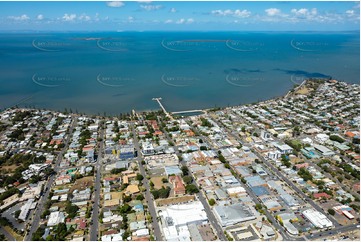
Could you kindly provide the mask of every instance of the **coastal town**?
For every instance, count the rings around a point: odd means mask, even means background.
[[[136,112],[114,116],[86,115],[65,110],[63,112],[15,107],[0,111],[0,239],[12,241],[57,241],[61,240],[80,241],[212,241],[221,240],[250,241],[255,240],[278,241],[340,240],[360,241],[360,85],[329,79],[310,79],[296,86],[284,96],[261,102],[239,106],[202,110],[199,114],[183,113],[173,114],[166,111],[166,100],[155,98],[162,109],[151,112]]]

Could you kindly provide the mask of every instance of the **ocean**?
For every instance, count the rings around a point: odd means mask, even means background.
[[[162,103],[168,111],[178,111],[229,106],[251,103],[284,95],[296,84],[300,84],[306,78],[333,78],[350,83],[360,83],[360,39],[359,32],[132,32],[71,32],[67,33],[0,33],[0,110],[16,105],[23,107],[32,107],[63,111],[65,109],[89,114],[116,115],[134,110],[138,111],[155,110],[160,106],[151,98],[162,97]]]

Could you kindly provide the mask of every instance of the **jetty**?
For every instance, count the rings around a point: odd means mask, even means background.
[[[174,120],[175,119],[171,116],[173,115],[178,114],[195,113],[197,112],[205,114],[208,112],[205,110],[198,109],[192,110],[178,111],[169,113],[162,104],[161,102],[162,98],[160,97],[156,98],[152,98],[153,101],[157,101],[162,110],[166,115],[168,117],[172,120]]]
[[[161,102],[162,98],[160,97],[156,98],[152,98],[153,101],[157,101],[159,105],[165,114],[166,116],[172,120],[174,120],[174,118],[168,113],[164,107]]]

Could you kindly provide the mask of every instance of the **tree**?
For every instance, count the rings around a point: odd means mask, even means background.
[[[262,205],[258,203],[255,205],[255,208],[258,210],[262,209]]]
[[[65,211],[68,215],[69,218],[74,218],[76,216],[77,212],[79,209],[79,207],[75,205],[73,205],[68,201],[66,206]]]
[[[153,195],[154,199],[163,198],[168,198],[170,193],[171,188],[169,187],[164,187],[164,185],[161,189],[157,190],[156,189],[151,191],[152,195]]]
[[[126,194],[123,198],[123,202],[126,203],[131,201],[132,200],[131,196],[126,196]]]
[[[335,215],[335,211],[331,208],[329,210],[328,208],[328,213],[333,216]]]
[[[120,172],[127,170],[124,168],[114,168],[111,170],[111,174],[115,174],[122,173]]]
[[[357,213],[360,209],[360,206],[356,204],[350,204],[349,206],[355,210]]]
[[[21,212],[21,210],[17,210],[14,214],[15,218],[18,218]]]
[[[137,195],[136,200],[144,200],[144,196],[142,194],[138,194],[140,195]]]
[[[194,179],[190,176],[185,176],[184,175],[183,180],[186,184],[191,184],[193,180]]]
[[[186,185],[186,192],[190,194],[198,193],[199,191],[197,187],[195,187],[197,186],[193,184],[190,184]]]
[[[227,162],[223,155],[220,153],[218,154],[218,158],[222,163],[226,163]]]
[[[50,215],[50,213],[49,209],[48,209],[44,210],[45,211],[41,214],[40,218],[42,219],[45,219],[46,217],[46,216]]]
[[[208,201],[210,203],[208,204],[212,206],[215,205],[216,202],[213,198]]]
[[[130,235],[130,232],[126,230],[123,234],[122,237],[125,242]]]
[[[45,231],[45,228],[41,226],[34,232],[36,233],[33,233],[32,237],[32,241],[42,241],[43,239],[42,237]]]
[[[127,204],[123,204],[125,205],[121,206],[119,210],[122,215],[123,213],[123,215],[130,212],[132,208],[131,207],[131,206]]]
[[[65,240],[65,238],[69,233],[65,224],[66,223],[60,223],[55,227],[54,232],[55,236],[54,240],[60,241],[61,240]]]
[[[184,176],[188,175],[189,174],[189,170],[187,166],[183,165],[181,168],[183,175]]]
[[[161,187],[163,188],[159,189],[159,197],[162,198],[168,198],[170,193],[171,188],[169,187]]]
[[[343,143],[344,142],[344,138],[343,140],[340,136],[336,135],[332,135],[328,138],[330,138],[330,140],[340,142],[338,143]]]
[[[11,222],[5,217],[0,217],[0,225],[4,227],[7,226],[12,226]]]
[[[144,179],[143,175],[142,175],[138,173],[136,176],[136,178],[138,181],[142,181]]]
[[[169,182],[168,181],[168,179],[166,178],[162,178],[162,182],[165,183]]]

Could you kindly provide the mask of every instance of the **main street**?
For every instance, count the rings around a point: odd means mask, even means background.
[[[137,153],[137,160],[139,168],[140,174],[144,177],[143,182],[145,189],[145,198],[147,202],[149,211],[152,218],[152,227],[154,231],[154,234],[155,240],[159,241],[163,240],[157,217],[157,215],[154,204],[154,200],[150,192],[150,187],[144,167],[142,163],[143,158],[135,130],[133,121],[132,123],[131,121],[131,128],[133,136],[133,140]]]
[[[98,241],[99,218],[100,197],[101,187],[101,180],[100,182],[102,166],[103,150],[104,140],[103,142],[104,134],[104,130],[103,123],[101,124],[99,135],[99,141],[98,147],[99,147],[97,160],[95,166],[96,173],[95,177],[94,188],[94,197],[93,204],[91,221],[90,226],[90,240],[93,241]]]
[[[309,240],[320,240],[320,238],[327,236],[334,236],[338,234],[355,230],[359,231],[358,225],[350,225],[346,226],[340,227],[338,229],[334,229],[329,231],[324,231],[316,233],[314,233],[304,236]]]
[[[34,232],[38,229],[40,221],[40,217],[44,210],[45,206],[44,206],[49,195],[51,189],[50,189],[52,185],[54,182],[56,175],[52,174],[48,179],[48,181],[45,187],[44,186],[43,194],[38,202],[37,206],[33,214],[32,222],[28,233],[24,236],[24,240],[29,241],[30,241]],[[73,118],[72,124],[67,135],[64,148],[62,149],[57,158],[57,160],[54,166],[54,169],[56,173],[60,170],[59,166],[62,160],[64,152],[68,149],[68,145],[74,128],[75,127],[77,122],[77,118],[76,115],[72,115],[72,120]]]
[[[217,235],[220,240],[226,241],[227,239],[222,229],[211,210],[210,206],[202,191],[198,191],[197,195],[204,208],[207,215],[208,219],[213,227],[216,231]],[[169,135],[167,131],[163,129],[163,131],[167,138],[169,142],[173,142]],[[182,155],[180,154],[177,146],[174,146],[177,157],[178,156]],[[182,166],[187,166],[186,162],[182,160],[181,162]],[[193,174],[191,174],[193,178],[193,184],[198,187],[193,176]],[[207,142],[206,141],[205,137],[201,137],[203,140],[203,142]],[[160,122],[159,118],[157,122]]]
[[[264,209],[265,215],[272,223],[277,230],[282,236],[284,240],[290,241],[295,240],[304,240],[304,239],[300,237],[294,238],[296,237],[291,237],[284,229],[276,220],[272,214],[266,209]],[[244,187],[247,193],[252,199],[254,203],[261,203],[257,196],[256,196],[253,192],[246,184],[242,187]],[[227,129],[228,133],[232,133],[231,134],[238,142],[240,142],[237,136],[235,136],[232,132]],[[219,128],[223,129],[222,126],[218,121],[214,120],[212,120],[216,122],[219,127]],[[238,182],[242,184],[242,183],[239,178],[240,177],[235,176],[235,177],[238,181]]]
[[[332,216],[328,214],[317,204],[311,199],[299,188],[291,181],[286,177],[284,175],[262,156],[256,151],[253,150],[253,152],[258,156],[256,157],[260,158],[263,163],[267,165],[267,167],[273,171],[279,177],[284,181],[300,196],[308,203],[319,212],[326,215],[333,223],[336,228],[340,227],[340,225]]]
[[[261,155],[256,151],[253,149],[251,149],[262,162],[275,174],[282,180],[286,182],[294,191],[306,201],[314,208],[319,212],[325,215],[325,211],[311,199],[300,189],[292,182],[286,177],[276,168]],[[330,215],[326,213],[326,216],[332,221],[336,228],[340,227],[339,223]],[[239,142],[242,143],[239,138],[228,129],[226,128],[227,132],[232,136]],[[219,126],[223,126],[217,121],[216,121]],[[278,225],[277,221],[274,225],[276,226],[276,224]],[[271,217],[274,219],[272,215]]]

